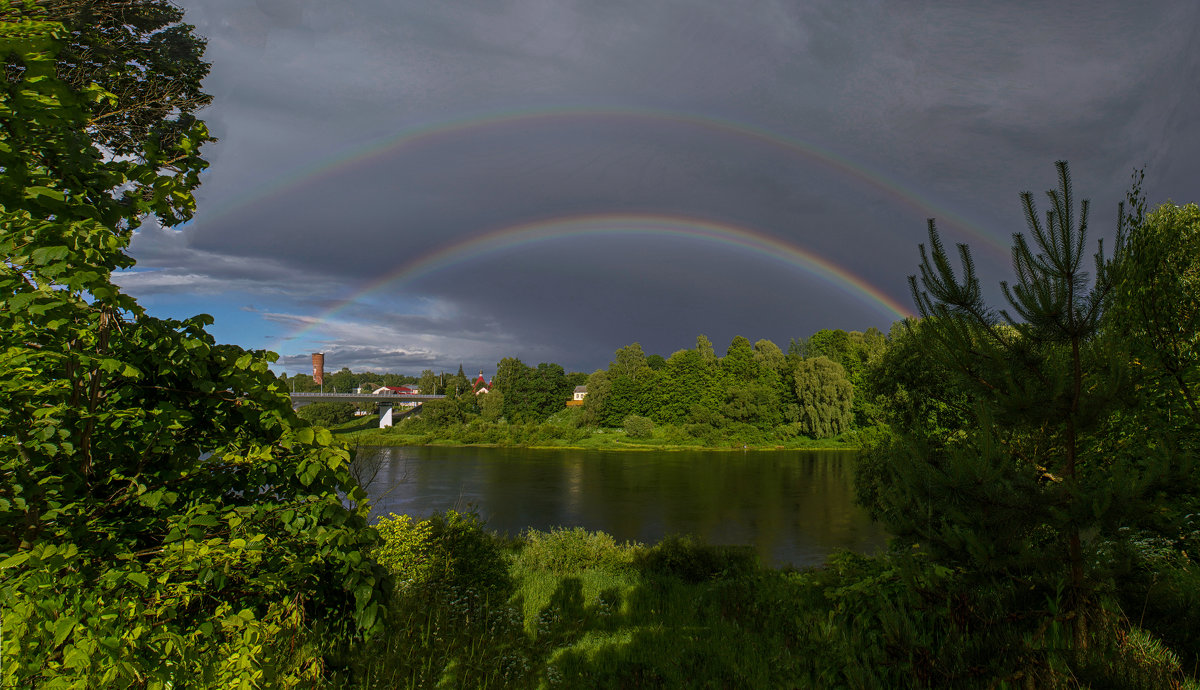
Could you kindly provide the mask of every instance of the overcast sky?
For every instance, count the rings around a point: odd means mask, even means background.
[[[1149,201],[1200,202],[1200,2],[875,2],[756,0],[452,0],[177,0],[208,44],[210,108],[202,113],[215,135],[194,221],[176,230],[145,226],[132,245],[138,267],[119,281],[157,316],[215,315],[217,340],[280,353],[279,370],[307,371],[312,351],[325,351],[327,367],[418,374],[424,369],[491,373],[504,355],[585,372],[607,366],[615,349],[634,341],[666,357],[706,333],[722,353],[734,335],[786,344],[823,328],[885,329],[912,305],[905,278],[915,270],[928,216],[936,217],[947,242],[969,242],[988,286],[1010,276],[1007,242],[1025,226],[1017,194],[1055,186],[1054,160],[1070,161],[1076,195],[1092,199],[1091,238],[1110,237],[1132,170],[1145,166]]]

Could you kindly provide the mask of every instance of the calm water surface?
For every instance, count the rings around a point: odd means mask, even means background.
[[[606,532],[618,539],[652,543],[669,534],[696,534],[711,543],[753,545],[766,564],[819,565],[834,548],[871,553],[885,544],[886,533],[853,503],[854,451],[654,452],[622,452],[488,448],[399,447],[366,449],[379,457],[381,468],[369,488],[375,517],[395,513],[422,517],[451,508],[476,510],[493,531],[515,535],[530,527],[543,530],[556,526],[577,526]]]

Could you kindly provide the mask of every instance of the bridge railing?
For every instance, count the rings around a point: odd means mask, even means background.
[[[413,400],[421,400],[444,399],[446,395],[404,394],[383,394],[359,393],[332,393],[310,392],[293,392],[288,394],[294,398],[310,398],[351,399],[366,400],[383,402]]]

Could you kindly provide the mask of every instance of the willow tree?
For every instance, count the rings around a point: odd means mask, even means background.
[[[813,438],[829,438],[849,430],[853,419],[853,387],[840,364],[825,357],[815,357],[797,362],[793,378],[799,409],[799,420],[803,433]]]

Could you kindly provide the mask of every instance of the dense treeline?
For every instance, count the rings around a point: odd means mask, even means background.
[[[686,428],[692,437],[705,438],[729,435],[740,437],[759,431],[786,437],[802,434],[814,438],[827,438],[849,430],[853,423],[854,378],[860,377],[868,361],[882,349],[885,338],[874,328],[865,333],[823,330],[807,340],[805,348],[793,347],[788,355],[768,339],[752,343],[742,336],[735,337],[722,357],[717,357],[708,338],[698,336],[696,349],[678,350],[655,367],[637,343],[619,349],[607,370],[599,370],[588,376],[588,393],[583,406],[583,423],[619,427],[630,414],[651,419],[654,423]],[[807,351],[807,357],[799,355],[801,348]]]
[[[786,353],[770,340],[751,341],[736,336],[720,358],[708,338],[699,335],[695,349],[678,350],[669,357],[646,355],[638,342],[618,349],[608,367],[589,374],[566,373],[560,365],[544,362],[532,368],[515,357],[500,360],[490,392],[478,396],[462,374],[433,376],[430,390],[448,395],[446,400],[426,404],[419,416],[407,421],[399,431],[410,434],[422,430],[465,442],[531,442],[575,436],[579,428],[639,429],[631,436],[649,436],[653,427],[674,441],[714,445],[749,442],[780,443],[799,437],[826,439],[879,424],[881,418],[865,388],[870,367],[881,360],[890,339],[874,327],[864,332],[823,329],[806,339],[793,339]],[[578,384],[588,387],[582,407],[568,410],[566,404]],[[513,426],[537,426],[537,432],[510,434]],[[370,377],[346,371],[347,377]]]
[[[417,384],[422,379],[393,373],[353,372],[347,367],[343,367],[339,371],[325,374],[325,391],[346,393],[353,392],[361,388],[369,388],[373,390],[383,386],[400,386]],[[321,388],[310,374],[297,373],[291,376],[280,373],[279,377],[289,391],[300,392],[318,392]]]

